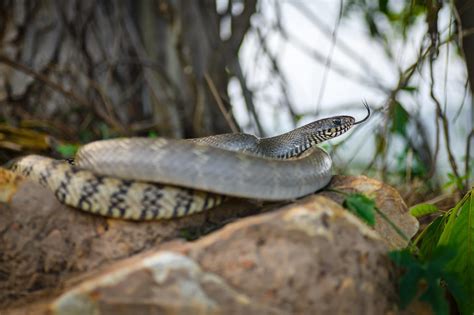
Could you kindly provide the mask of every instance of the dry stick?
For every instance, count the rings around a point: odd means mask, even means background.
[[[452,5],[451,11],[452,11],[455,17],[457,24],[459,28],[458,33],[457,31],[458,38],[457,42],[460,47],[459,51],[465,59],[463,45],[463,37],[472,35],[474,29],[469,29],[467,30],[462,28],[462,23],[460,13],[455,5]],[[474,136],[474,129],[471,130],[467,138],[466,147],[465,162],[464,160],[465,166],[465,183],[464,187],[466,190],[469,186],[470,171],[469,167],[470,161],[470,145],[471,140]],[[469,83],[469,78],[467,78],[465,85],[465,91],[462,103],[454,121],[458,118],[464,105]],[[471,124],[472,122],[472,116],[471,114]],[[472,128],[472,123],[470,127]],[[471,84],[474,84],[472,81]],[[474,112],[470,113],[474,114]]]
[[[19,63],[3,55],[0,55],[0,63],[3,63],[23,73],[28,75],[50,87],[52,89],[60,93],[71,100],[87,108],[90,108],[92,104],[96,114],[109,124],[119,130],[124,130],[120,123],[116,121],[112,118],[107,115],[97,106],[93,102],[89,102],[89,101],[70,91],[65,90],[61,85],[56,83],[52,81],[47,77],[22,64]]]
[[[409,81],[412,77],[420,61],[426,56],[428,50],[424,53],[420,53],[416,61],[401,74],[396,87],[390,92],[388,97],[385,103],[387,108],[387,121],[389,120],[388,116],[390,112],[396,101],[396,97],[399,92],[407,85]],[[382,153],[382,178],[384,178],[387,169],[386,160],[387,147],[388,146],[384,145]],[[388,139],[389,129],[389,123],[385,123],[383,128],[383,132],[382,132],[384,139]],[[371,167],[376,161],[377,156],[374,156],[374,158],[371,162],[368,167]]]
[[[313,49],[303,41],[299,40],[294,36],[289,36],[288,33],[277,20],[276,28],[280,33],[282,37],[292,44],[298,49],[305,54],[319,63],[324,64],[326,59],[319,51]],[[379,80],[367,80],[366,74],[360,74],[347,70],[347,68],[333,62],[332,64],[331,70],[346,78],[354,81],[359,84],[363,84],[380,89],[380,90],[385,92],[390,90],[389,88],[382,85]],[[344,48],[347,52],[348,46],[344,46]],[[356,55],[355,51],[352,55]],[[364,68],[369,70],[369,67]]]
[[[258,130],[259,136],[264,136],[264,132],[258,117],[253,100],[252,93],[247,86],[245,78],[240,64],[237,58],[234,62],[233,67],[234,72],[241,86],[243,95],[245,100],[245,103],[249,112],[253,117]]]
[[[284,104],[286,105],[291,116],[293,121],[293,126],[296,126],[296,117],[297,115],[293,108],[293,106],[290,101],[287,89],[287,82],[281,70],[275,57],[271,53],[269,49],[266,44],[265,39],[261,32],[260,28],[256,28],[257,35],[259,39],[261,48],[262,46],[262,51],[266,54],[270,61],[272,66],[272,71],[280,78],[279,83],[283,96],[284,100]]]
[[[343,2],[344,1],[340,0],[339,7],[339,13],[336,24],[335,28],[332,32],[331,41],[331,45],[329,53],[328,53],[324,67],[324,71],[322,80],[317,101],[316,103],[316,107],[315,111],[317,112],[321,105],[323,98],[328,78],[329,72],[331,66],[332,60],[333,55],[337,40],[337,35],[339,28],[342,16],[343,6]]]
[[[354,49],[342,39],[338,39],[337,46],[340,50],[343,53],[349,58],[353,60],[359,64],[360,68],[364,70],[364,72],[370,76],[374,82],[380,81],[380,77],[378,73],[376,68],[372,67],[370,63],[366,61],[364,56],[360,55],[358,51]],[[322,34],[328,37],[332,32],[330,27],[322,22],[315,13],[304,5],[302,1],[290,1],[288,3],[301,12],[314,26],[320,30]]]
[[[436,170],[436,166],[438,154],[439,154],[440,138],[440,132],[439,121],[437,115],[437,113],[434,118],[435,126],[435,147],[433,155],[433,162],[430,169],[427,177],[430,178],[433,176]]]
[[[239,130],[233,120],[232,117],[226,109],[220,97],[216,87],[212,80],[212,79],[207,72],[204,72],[204,77],[213,96],[215,100],[227,123],[231,129],[233,133],[235,133],[239,132]]]
[[[434,93],[434,75],[433,66],[434,58],[432,55],[430,58],[430,76],[431,82],[430,95],[432,99],[435,103],[437,111],[437,115],[442,123],[443,130],[444,136],[446,143],[446,148],[448,155],[448,157],[451,167],[456,178],[459,178],[458,168],[451,149],[449,134],[449,124],[446,115],[442,110],[441,104],[437,98]]]
[[[349,70],[345,67],[339,64],[332,62],[331,70],[337,73],[343,77],[352,80],[358,84],[365,85],[379,89],[382,91],[386,92],[390,90],[388,87],[384,86],[378,81],[367,80],[366,74],[360,74]],[[304,42],[300,40],[293,36],[289,37],[286,33],[286,31],[281,31],[283,37],[288,40],[288,42],[294,45],[298,49],[302,52],[307,55],[315,61],[324,65],[326,59],[319,51],[315,50],[310,47]]]
[[[443,82],[444,96],[443,103],[444,101],[444,109],[446,112],[447,108],[448,98],[447,87],[448,75],[449,67],[448,67],[450,55],[450,47],[449,44],[446,48],[445,67]],[[451,15],[450,20],[450,22],[448,26],[448,33],[449,35],[452,31],[453,18]]]
[[[89,86],[93,88],[97,93],[102,101],[105,110],[102,114],[107,115],[111,118],[110,119],[116,122],[120,125],[120,131],[125,133],[125,128],[120,122],[114,110],[112,101],[106,94],[99,83],[86,76],[86,80]],[[55,66],[50,66],[55,72],[60,72],[74,76],[74,71],[68,67],[62,68],[64,69],[59,69]],[[84,122],[80,124],[83,125]]]
[[[410,146],[417,154],[422,160],[420,161],[430,163],[426,165],[432,165],[433,163],[433,158],[429,144],[428,137],[426,133],[426,129],[423,124],[419,117],[420,116],[416,117],[412,116],[412,119],[414,119],[414,123],[418,131],[418,135],[421,139],[421,142],[419,146],[421,151],[417,150],[417,147],[415,141],[410,137],[409,136],[407,140]],[[428,155],[424,157],[423,157],[421,153],[425,153]]]
[[[464,91],[462,100],[458,110],[454,117],[452,121],[452,123],[456,123],[457,119],[459,118],[462,111],[466,102],[467,94],[468,96],[469,84],[469,78],[466,78],[464,86]]]
[[[423,50],[420,46],[420,52],[416,61],[401,74],[399,81],[396,88],[391,91],[385,103],[389,107],[393,106],[396,96],[401,89],[407,84],[415,72],[419,63],[427,57],[431,50],[431,46]],[[436,153],[433,160],[432,169],[427,177],[431,177],[434,170],[434,166],[436,162]],[[385,124],[383,132],[386,138],[388,135],[388,124]],[[367,168],[368,170],[376,161],[376,155],[368,165]],[[450,39],[447,40],[439,44],[439,47],[448,43],[449,43]]]
[[[93,87],[93,88],[98,94],[102,100],[103,103],[106,111],[108,115],[117,117],[114,110],[112,102],[105,92],[97,82],[93,80],[89,79],[88,78],[89,85]]]
[[[179,117],[176,106],[171,106],[167,107],[160,98],[158,92],[153,87],[153,79],[155,78],[159,83],[163,94],[170,99],[175,99],[174,95],[179,95],[179,89],[175,86],[170,78],[166,74],[165,70],[155,65],[158,69],[162,69],[162,71],[155,71],[145,68],[143,70],[143,76],[150,93],[150,97],[158,106],[168,118],[168,122],[165,127],[165,130],[168,130],[176,136],[181,136],[180,131],[183,129]],[[135,24],[132,20],[129,12],[127,15],[123,14],[123,31],[129,39],[135,52],[139,59],[141,66],[143,66],[142,61],[145,60],[149,60],[146,50],[141,41]],[[124,8],[124,12],[128,12]]]

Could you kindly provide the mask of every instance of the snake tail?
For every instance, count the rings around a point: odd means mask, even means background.
[[[222,203],[225,197],[221,195],[190,189],[167,185],[158,184],[139,181],[127,180],[106,176],[97,175],[90,171],[76,167],[64,161],[60,161],[37,155],[29,155],[16,161],[11,169],[33,180],[52,191],[60,202],[87,212],[109,217],[140,221],[177,218],[206,210]]]

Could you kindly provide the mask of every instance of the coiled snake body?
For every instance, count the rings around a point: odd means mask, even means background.
[[[332,162],[329,155],[314,144],[336,137],[369,117],[370,111],[367,106],[368,116],[357,123],[352,116],[337,116],[316,121],[279,136],[259,139],[249,134],[227,134],[187,140],[178,140],[139,138],[129,138],[99,141],[88,144],[79,150],[74,166],[66,162],[35,155],[31,155],[18,159],[12,166],[13,170],[38,182],[52,191],[60,202],[88,212],[111,217],[134,220],[147,220],[179,217],[209,209],[221,203],[225,195],[266,200],[282,200],[300,197],[316,191],[327,185],[331,178]]]

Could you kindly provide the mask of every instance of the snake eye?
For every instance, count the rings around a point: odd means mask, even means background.
[[[332,122],[335,126],[341,126],[342,122],[341,123],[341,119],[337,118],[335,119],[333,119]]]

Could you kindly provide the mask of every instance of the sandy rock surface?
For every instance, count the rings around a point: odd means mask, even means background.
[[[52,194],[35,184],[0,174],[0,187],[8,187],[10,193],[2,195],[0,229],[0,309],[7,314],[41,314],[49,310],[56,313],[69,314],[75,309],[80,314],[94,310],[102,314],[173,314],[181,312],[197,314],[301,314],[320,312],[379,314],[389,313],[396,309],[396,293],[392,266],[386,255],[388,249],[404,246],[405,241],[378,217],[375,231],[340,206],[341,196],[333,192],[324,192],[301,199],[284,206],[280,204],[263,205],[242,200],[233,200],[209,212],[176,220],[155,222],[128,222],[97,217],[59,204]],[[370,178],[336,176],[330,187],[347,192],[363,192],[376,199],[378,207],[410,237],[418,228],[416,220],[407,214],[406,205],[394,189]],[[184,242],[183,237],[200,237],[195,242]]]

